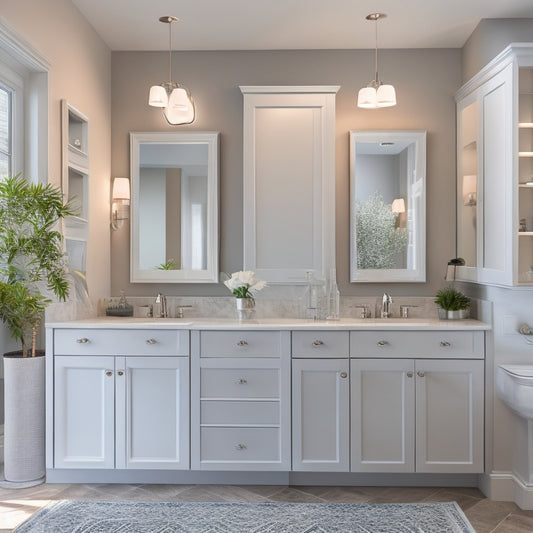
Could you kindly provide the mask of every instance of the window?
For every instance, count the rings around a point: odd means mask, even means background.
[[[3,178],[11,174],[12,170],[12,98],[11,91],[4,87],[0,86],[0,178]]]

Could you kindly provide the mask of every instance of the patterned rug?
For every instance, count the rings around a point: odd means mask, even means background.
[[[293,503],[164,503],[122,502],[61,501],[43,508],[16,529],[16,533],[224,533],[426,533],[476,533],[456,502],[417,504],[364,504],[324,503],[313,504]]]

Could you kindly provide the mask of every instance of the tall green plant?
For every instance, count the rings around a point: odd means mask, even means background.
[[[47,305],[52,301],[50,297],[56,297],[60,302],[66,299],[69,290],[67,266],[63,251],[62,236],[55,226],[62,218],[75,214],[70,204],[64,203],[61,190],[50,184],[45,185],[30,183],[19,175],[0,180],[0,318],[10,329],[12,338],[21,343],[23,356],[27,356],[31,346],[31,356],[35,356],[37,332]]]

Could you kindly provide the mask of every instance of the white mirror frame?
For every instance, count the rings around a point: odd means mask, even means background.
[[[219,176],[219,132],[130,132],[131,205],[130,283],[217,283],[219,279],[219,236],[218,232],[219,214],[218,198]],[[208,148],[208,165],[207,222],[207,268],[203,270],[173,270],[139,269],[139,219],[138,215],[140,182],[140,146],[143,144],[206,144]]]
[[[426,282],[426,180],[426,131],[350,131],[350,282]],[[414,142],[415,148],[414,175],[408,181],[408,220],[411,227],[409,240],[415,246],[413,256],[415,268],[395,269],[357,269],[357,257],[355,217],[357,177],[356,172],[356,142],[374,143],[391,142]]]

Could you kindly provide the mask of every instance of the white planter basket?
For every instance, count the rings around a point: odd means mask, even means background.
[[[17,483],[35,482],[34,484],[44,481],[45,471],[45,356],[27,358],[4,356],[5,394],[4,461],[4,477],[6,481]]]

